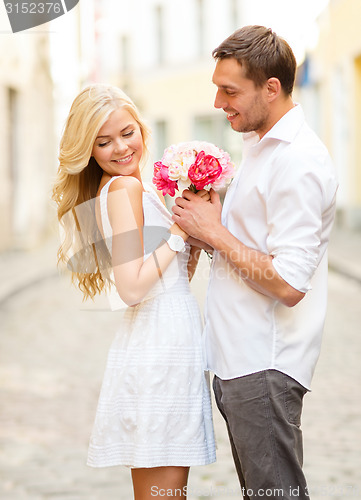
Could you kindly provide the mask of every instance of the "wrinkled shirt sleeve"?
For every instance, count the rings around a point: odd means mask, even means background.
[[[323,241],[323,206],[334,212],[334,201],[326,199],[334,193],[334,181],[329,177],[328,170],[323,167],[324,162],[329,160],[320,158],[318,164],[314,159],[310,162],[305,158],[300,158],[290,164],[285,160],[270,183],[267,212],[269,235],[266,242],[269,254],[273,256],[272,264],[279,275],[290,285],[301,292],[305,293],[311,289],[311,279],[325,251],[330,231],[328,231],[327,240]],[[327,203],[331,201],[331,209]]]

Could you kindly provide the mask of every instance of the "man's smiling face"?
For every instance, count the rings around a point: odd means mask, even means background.
[[[223,109],[227,114],[227,118],[234,130],[240,132],[247,132],[256,131],[259,135],[263,135],[263,131],[267,130],[269,119],[269,104],[267,96],[267,81],[262,87],[256,87],[253,81],[245,77],[245,70],[234,57],[217,60],[216,67],[213,76],[213,82],[217,87],[217,92],[214,104],[216,108]]]

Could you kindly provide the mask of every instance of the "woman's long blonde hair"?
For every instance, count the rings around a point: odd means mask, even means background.
[[[63,229],[64,239],[58,251],[58,263],[65,263],[72,272],[72,281],[78,285],[85,298],[92,298],[110,285],[111,256],[97,226],[95,215],[95,199],[103,172],[92,156],[93,145],[100,129],[108,119],[111,113],[117,109],[124,108],[129,112],[139,125],[143,140],[143,154],[140,162],[144,165],[148,151],[149,129],[140,117],[138,110],[129,97],[117,87],[103,84],[94,84],[83,89],[73,102],[65,126],[60,144],[59,165],[57,176],[53,189],[53,199],[57,204],[58,219]]]

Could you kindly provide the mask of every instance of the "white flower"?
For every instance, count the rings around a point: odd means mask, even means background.
[[[168,174],[170,179],[174,181],[181,180],[186,181],[188,177],[188,171],[190,167],[194,162],[196,157],[193,151],[185,151],[184,153],[176,152],[171,159],[170,152],[167,158],[168,164]],[[164,165],[164,156],[162,162]]]

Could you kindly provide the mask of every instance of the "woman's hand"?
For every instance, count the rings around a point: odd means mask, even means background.
[[[188,237],[188,240],[187,240],[190,245],[204,250],[209,253],[213,253],[213,248],[209,245],[203,241],[195,238],[193,237]]]

